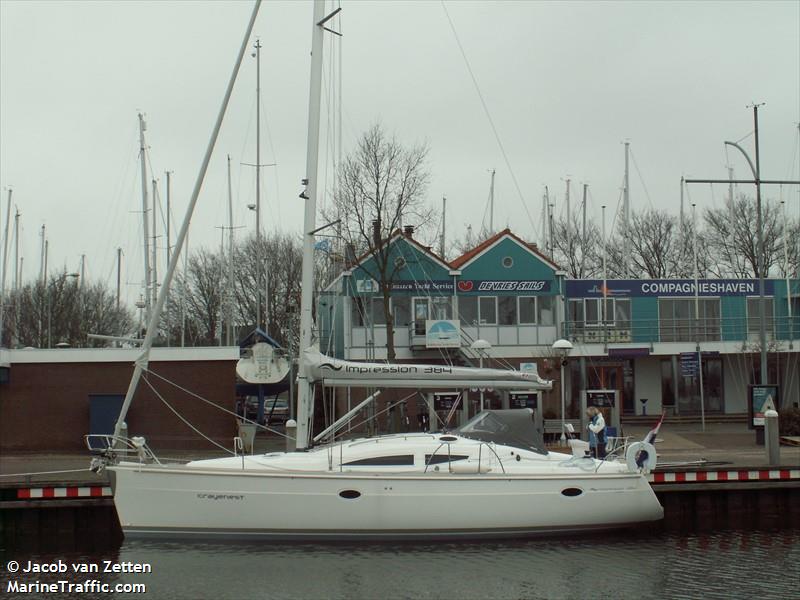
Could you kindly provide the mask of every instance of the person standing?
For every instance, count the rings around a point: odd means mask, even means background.
[[[589,440],[591,453],[594,458],[604,459],[606,454],[606,427],[604,418],[601,412],[597,407],[592,406],[587,409],[587,415],[590,420],[587,426],[589,433]]]

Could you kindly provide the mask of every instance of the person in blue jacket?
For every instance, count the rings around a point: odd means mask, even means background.
[[[601,459],[605,458],[606,452],[606,442],[607,438],[605,421],[601,411],[596,407],[592,406],[587,409],[587,415],[590,419],[587,426],[589,433],[589,440],[592,457]]]

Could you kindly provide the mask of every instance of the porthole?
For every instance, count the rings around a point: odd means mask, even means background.
[[[395,258],[394,263],[396,267],[396,268],[401,269],[405,267],[407,263],[406,262],[405,258],[401,256],[399,256]]]
[[[508,256],[507,256],[502,259],[502,265],[506,268],[510,268],[512,267],[514,262],[512,257]]]
[[[439,441],[446,442],[453,442],[457,440],[458,438],[454,436],[446,435],[439,437]]]
[[[350,500],[359,498],[362,494],[356,490],[344,490],[338,493],[341,498]]]
[[[577,488],[567,488],[561,491],[562,495],[566,496],[567,497],[576,497],[582,494],[583,492],[581,489]]]

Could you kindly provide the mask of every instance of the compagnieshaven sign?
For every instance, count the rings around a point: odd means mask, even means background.
[[[659,297],[704,296],[754,296],[759,294],[758,280],[752,279],[736,279],[698,280],[695,292],[695,281],[690,279],[668,279],[663,280],[609,280],[604,283],[602,280],[568,280],[565,285],[568,297]],[[770,280],[765,280],[765,294],[774,295],[774,282]]]

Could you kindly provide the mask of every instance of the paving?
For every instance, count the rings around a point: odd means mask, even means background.
[[[699,424],[674,424],[665,423],[660,430],[656,444],[660,464],[705,462],[710,467],[764,468],[768,465],[765,447],[756,444],[756,434],[742,423],[708,423],[704,431]],[[108,479],[106,474],[97,475],[88,469],[91,457],[89,453],[57,454],[19,452],[14,454],[4,453],[0,458],[0,487],[12,487],[46,485],[107,485]],[[782,445],[780,449],[780,463],[772,468],[800,468],[800,446]],[[256,443],[256,453],[280,450],[284,448],[284,440],[275,436],[257,436]],[[624,434],[633,440],[643,439],[650,427],[626,424]],[[185,449],[158,451],[159,458],[185,460],[190,458]],[[191,453],[194,458],[217,456],[219,451],[212,450]]]

